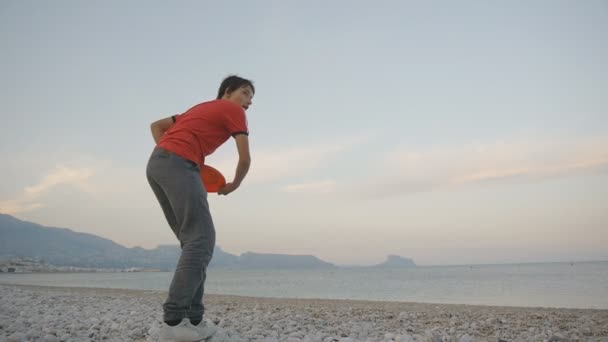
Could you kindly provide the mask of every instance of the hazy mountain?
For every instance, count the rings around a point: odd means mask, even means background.
[[[175,267],[181,250],[178,245],[163,245],[153,249],[146,249],[138,247],[128,248],[109,240],[92,234],[75,232],[69,229],[43,226],[31,222],[23,221],[6,214],[0,214],[0,257],[33,257],[58,266],[72,266],[102,268],[125,268],[138,267],[170,270]],[[264,254],[248,252],[239,256],[224,252],[220,247],[216,246],[210,267],[221,267],[255,269],[320,269],[336,267],[332,264],[321,260],[311,255],[298,255]],[[414,266],[413,262],[409,259],[389,255],[389,260],[378,267],[397,267]]]
[[[374,267],[387,268],[398,268],[411,267],[415,267],[416,265],[412,259],[406,258],[400,256],[394,255],[389,255],[386,261],[385,262],[378,265],[372,266]]]
[[[238,260],[239,267],[258,269],[299,269],[322,268],[332,268],[337,266],[321,260],[314,256],[308,255],[292,255],[270,254],[263,254],[248,252],[241,255]]]
[[[109,240],[92,234],[75,232],[69,229],[52,227],[46,227],[33,223],[19,220],[9,215],[0,214],[0,256],[17,256],[38,258],[56,266],[72,266],[106,268],[128,268],[133,267],[154,268],[166,270],[175,268],[180,252],[179,245],[161,245],[154,249],[145,249],[140,247],[128,248]],[[224,252],[220,247],[216,246],[211,266],[232,266],[238,261],[238,257]]]

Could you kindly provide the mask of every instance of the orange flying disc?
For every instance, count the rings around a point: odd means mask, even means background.
[[[214,168],[208,165],[203,165],[200,170],[200,175],[207,192],[216,192],[227,183],[224,177],[221,172]]]

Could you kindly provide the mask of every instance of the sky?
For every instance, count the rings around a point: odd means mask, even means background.
[[[231,253],[311,254],[338,265],[371,265],[384,261],[389,253],[412,258],[418,265],[435,265],[608,260],[608,3],[604,1],[358,1],[114,1],[0,1],[0,93],[2,132],[0,136],[0,212],[47,226],[63,227],[102,236],[128,247],[151,247],[177,243],[145,178],[146,161],[155,145],[148,126],[155,120],[184,112],[195,104],[214,99],[221,80],[233,73],[253,80],[257,91],[248,112],[252,167],[241,188],[228,196],[208,195],[220,248]],[[230,140],[206,160],[231,180],[238,160],[234,142]]]

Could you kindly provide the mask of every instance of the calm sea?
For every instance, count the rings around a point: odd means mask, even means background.
[[[258,271],[211,269],[207,274],[206,293],[266,297],[343,299],[443,303],[513,306],[584,308],[608,309],[608,262],[584,262],[580,263],[550,263],[528,264],[420,267],[404,269],[364,269],[308,270],[284,270]],[[155,273],[96,273],[0,274],[0,283],[77,287],[97,287],[154,290],[167,291],[173,273],[159,272]]]

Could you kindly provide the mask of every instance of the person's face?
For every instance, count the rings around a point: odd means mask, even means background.
[[[246,111],[252,103],[252,99],[254,95],[253,89],[249,86],[245,86],[237,89],[229,93],[228,92],[224,95],[224,99],[231,101],[241,106],[242,106]]]

